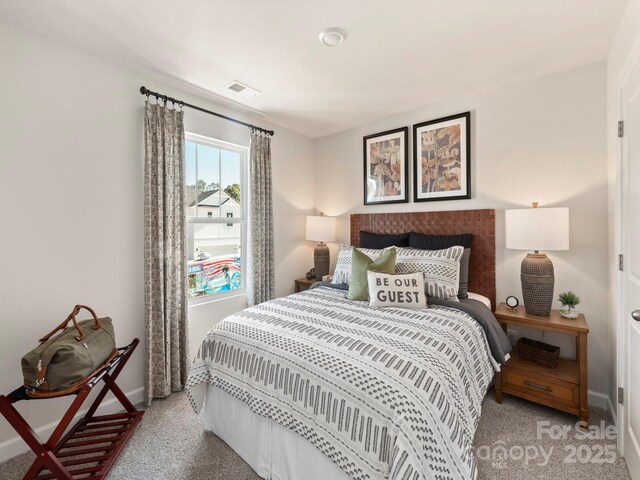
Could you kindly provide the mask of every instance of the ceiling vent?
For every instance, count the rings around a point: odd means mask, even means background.
[[[234,81],[225,87],[225,89],[230,91],[237,95],[248,97],[258,96],[261,92],[247,85],[237,81]]]

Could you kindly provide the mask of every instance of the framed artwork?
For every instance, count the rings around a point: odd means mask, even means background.
[[[463,113],[413,125],[414,156],[413,160],[414,188],[414,202],[466,199],[471,198],[470,143],[470,112]]]
[[[364,205],[403,203],[408,202],[408,173],[409,169],[408,160],[408,126],[397,129],[370,135],[363,137],[364,187]]]

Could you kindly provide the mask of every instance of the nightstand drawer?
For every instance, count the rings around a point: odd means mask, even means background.
[[[572,407],[578,407],[579,403],[579,385],[554,379],[516,371],[506,367],[503,377],[503,387],[509,389],[513,389],[538,397],[556,401]]]

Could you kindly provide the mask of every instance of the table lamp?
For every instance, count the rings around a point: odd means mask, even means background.
[[[569,211],[568,207],[548,208],[537,208],[538,203],[534,201],[532,209],[505,210],[506,241],[506,247],[510,249],[533,250],[533,254],[528,252],[521,265],[521,279],[524,302],[526,312],[533,315],[546,316],[550,315],[554,294],[554,284],[555,280],[553,263],[542,250],[569,250]]]
[[[314,266],[317,280],[322,280],[322,277],[329,274],[330,256],[330,252],[328,247],[325,242],[335,242],[336,218],[324,216],[321,212],[321,216],[306,216],[306,240],[318,242],[314,251]]]

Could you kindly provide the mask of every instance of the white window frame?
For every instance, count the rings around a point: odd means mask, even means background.
[[[228,291],[195,298],[188,298],[189,306],[213,302],[240,295],[246,295],[247,249],[248,185],[248,164],[249,148],[247,147],[223,141],[190,132],[185,132],[185,142],[193,143],[235,152],[240,155],[240,168],[241,218],[235,217],[231,218],[223,217],[219,218],[211,217],[187,217],[185,208],[186,224],[205,224],[209,223],[220,224],[241,223],[241,263],[242,267],[241,278],[242,284],[240,288]],[[197,147],[196,150],[196,183],[198,179],[197,174]],[[197,203],[195,210],[197,214]],[[197,199],[197,190],[195,198]]]

